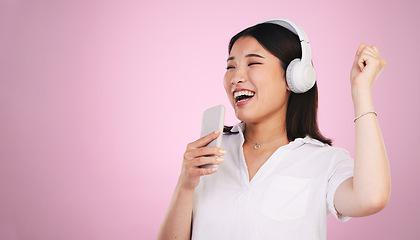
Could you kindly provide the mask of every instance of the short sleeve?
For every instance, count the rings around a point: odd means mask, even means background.
[[[342,149],[335,148],[335,151],[332,164],[330,168],[329,178],[327,188],[327,205],[329,212],[333,214],[337,219],[343,222],[348,221],[351,217],[346,216],[339,214],[335,208],[334,203],[334,196],[338,187],[342,183],[349,178],[353,177],[354,164],[354,160],[350,156],[348,152]]]

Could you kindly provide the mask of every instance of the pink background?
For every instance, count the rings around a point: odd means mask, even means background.
[[[237,32],[264,19],[282,17],[294,20],[304,28],[311,41],[320,92],[319,120],[322,132],[335,140],[334,144],[353,152],[354,140],[353,112],[349,86],[349,72],[356,49],[361,42],[377,44],[388,65],[374,87],[375,105],[387,147],[392,173],[392,196],[387,208],[375,216],[353,219],[344,224],[329,217],[328,239],[420,239],[418,223],[420,194],[418,185],[420,181],[418,152],[420,83],[418,73],[420,2],[416,0],[388,1],[278,1],[170,1],[46,1],[0,0],[0,240],[17,240],[154,239],[177,180],[186,144],[199,137],[202,111],[214,105],[223,104],[228,107],[227,125],[237,122],[225,95],[222,83],[229,39]]]

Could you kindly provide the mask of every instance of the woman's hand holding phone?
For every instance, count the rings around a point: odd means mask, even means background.
[[[212,147],[205,146],[222,134],[221,131],[214,131],[195,141],[188,144],[184,156],[181,173],[168,210],[158,234],[158,239],[190,239],[192,216],[194,197],[194,189],[198,186],[201,176],[205,175],[209,175],[217,172],[217,167],[207,168],[203,168],[199,166],[210,164],[216,166],[224,160],[220,157],[227,152],[216,146]]]
[[[219,131],[215,131],[195,141],[188,144],[184,157],[180,178],[179,180],[182,188],[186,189],[193,190],[198,186],[199,182],[201,176],[205,175],[209,175],[217,172],[217,166],[210,168],[201,168],[200,166],[204,165],[211,164],[217,165],[224,161],[221,157],[227,152],[219,147],[206,147],[206,145],[218,137],[222,133]]]

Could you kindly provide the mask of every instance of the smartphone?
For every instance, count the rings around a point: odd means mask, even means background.
[[[222,141],[225,116],[225,108],[222,104],[217,106],[213,107],[206,110],[203,115],[201,133],[201,137],[203,137],[211,133],[212,132],[219,130],[221,134],[215,139],[206,145],[206,147],[221,147]],[[200,167],[206,168],[210,168],[215,166],[212,164],[201,165]]]

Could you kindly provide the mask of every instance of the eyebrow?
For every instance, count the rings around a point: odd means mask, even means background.
[[[255,57],[264,59],[266,59],[262,56],[258,54],[252,53],[251,54],[247,54],[245,57],[249,58],[250,57]],[[236,57],[232,56],[228,58],[227,61],[234,60],[235,58]]]

